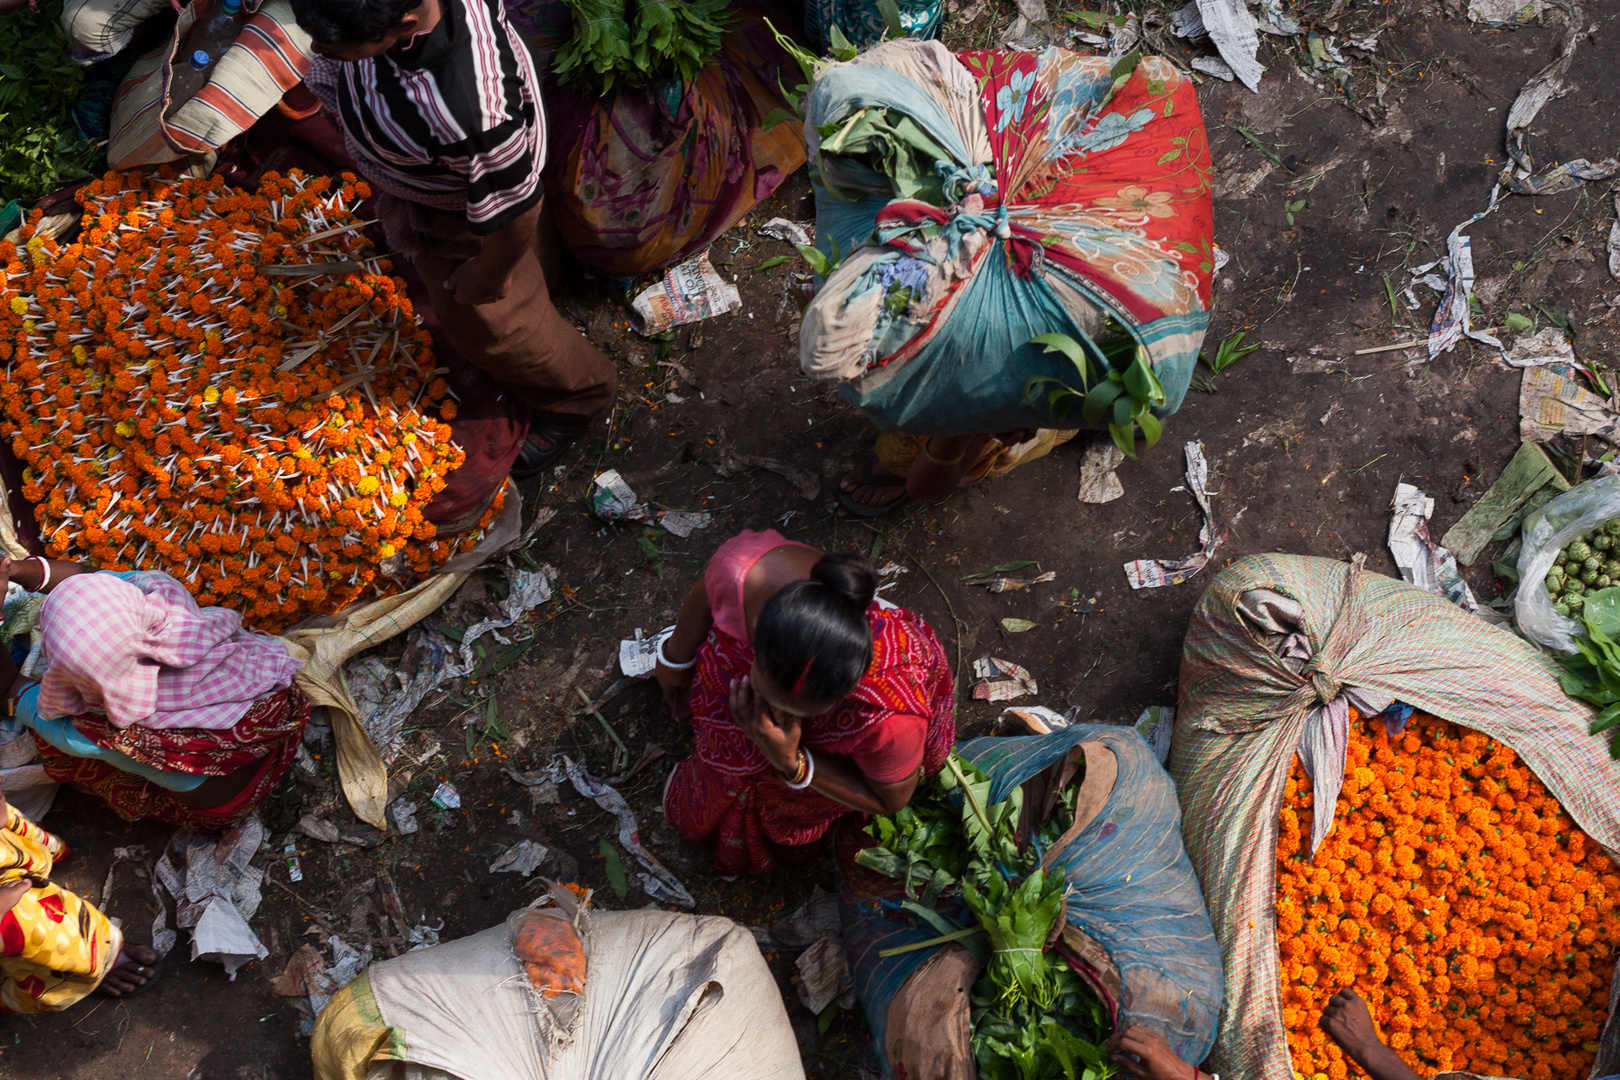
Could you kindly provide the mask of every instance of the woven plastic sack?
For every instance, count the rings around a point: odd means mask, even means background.
[[[1214,259],[1209,145],[1192,83],[1163,58],[1144,58],[1127,76],[1107,59],[1062,50],[950,52],[936,42],[893,41],[823,70],[808,95],[805,130],[817,204],[817,244],[843,257],[807,310],[800,335],[801,366],[808,376],[841,384],[841,395],[882,428],[930,436],[1066,426],[1051,415],[1045,392],[1025,395],[1029,378],[1049,375],[1078,390],[1089,386],[1071,361],[1029,341],[1053,331],[1074,337],[1091,356],[1091,379],[1109,368],[1094,340],[1109,316],[1140,346],[1166,392],[1161,416],[1180,408],[1207,327]]]
[[[992,777],[991,801],[1002,801],[1012,789],[1059,765],[1081,744],[1098,744],[1118,762],[1112,790],[1090,823],[1047,860],[1068,880],[1067,923],[1107,956],[1099,968],[1072,954],[1069,960],[1100,994],[1119,1029],[1138,1023],[1162,1035],[1184,1060],[1203,1061],[1213,1039],[1223,991],[1219,950],[1199,886],[1181,842],[1180,815],[1174,784],[1135,729],[1101,725],[1075,725],[1048,735],[974,739],[958,746],[955,751]],[[841,904],[852,978],[886,1069],[894,1076],[889,1059],[888,1006],[908,977],[922,967],[939,949],[920,949],[884,959],[882,950],[935,937],[939,931],[914,925],[889,899],[852,886],[847,854],[841,850]]]
[[[794,1034],[776,984],[750,932],[725,918],[643,910],[578,913],[578,926],[588,964],[582,1003],[542,995],[530,985],[516,954],[512,928],[505,923],[474,935],[375,964],[333,997],[320,1016],[310,1045],[316,1080],[368,1080],[375,1064],[407,1063],[398,1076],[498,1080],[802,1080],[804,1075]]]
[[[1314,753],[1317,782],[1336,788],[1343,776],[1344,742],[1339,742],[1336,776],[1326,736],[1352,698],[1375,709],[1393,700],[1496,739],[1516,752],[1588,836],[1611,852],[1620,851],[1620,763],[1609,758],[1606,742],[1587,733],[1592,712],[1560,691],[1556,666],[1532,645],[1417,587],[1363,570],[1359,565],[1292,554],[1245,556],[1216,576],[1195,609],[1185,642],[1178,709],[1168,769],[1179,787],[1185,845],[1204,890],[1227,972],[1226,993],[1209,1071],[1253,1080],[1295,1080],[1283,1028],[1275,918],[1278,818],[1295,753]],[[1604,1076],[1620,1068],[1620,1019],[1610,1015],[1593,1075]]]
[[[110,168],[122,170],[194,156],[209,156],[279,104],[284,94],[300,84],[308,71],[312,56],[309,36],[297,25],[289,0],[244,0],[246,18],[236,42],[218,59],[204,87],[170,114],[173,59],[192,26],[210,15],[219,0],[195,0],[182,9],[166,43],[139,59],[127,74],[114,102],[107,152]]]
[[[1544,582],[1560,550],[1580,534],[1620,516],[1620,475],[1596,479],[1579,485],[1553,499],[1525,521],[1517,570],[1521,578],[1514,597],[1515,626],[1524,636],[1550,650],[1563,653],[1576,652],[1575,638],[1584,626],[1577,620],[1557,614]]]

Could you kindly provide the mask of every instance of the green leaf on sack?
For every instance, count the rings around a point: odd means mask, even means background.
[[[627,881],[621,857],[617,849],[607,837],[602,837],[599,844],[599,852],[605,863],[605,871],[610,887],[621,902],[626,899],[628,888]]]
[[[1588,629],[1600,632],[1611,640],[1620,639],[1620,588],[1610,587],[1587,594],[1584,602],[1583,613]]]
[[[1047,353],[1059,353],[1067,357],[1076,367],[1082,380],[1090,381],[1091,375],[1091,366],[1090,359],[1081,344],[1066,334],[1049,333],[1036,336],[1030,340],[1030,344],[1042,345]]]
[[[878,0],[877,9],[885,23],[885,39],[896,39],[905,37],[906,33],[899,7],[896,0]]]
[[[1528,330],[1534,325],[1531,319],[1522,314],[1514,312],[1509,312],[1504,319],[1507,329],[1517,332]]]
[[[1009,633],[1019,633],[1026,632],[1036,627],[1037,623],[1026,619],[1009,617],[1000,620],[1002,627]]]

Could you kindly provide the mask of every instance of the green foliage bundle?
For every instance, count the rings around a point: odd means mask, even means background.
[[[675,79],[685,86],[718,55],[722,39],[730,25],[727,0],[565,0],[573,15],[573,36],[557,51],[555,71],[562,84],[607,96],[620,87],[642,87],[663,79]]]
[[[24,6],[0,18],[0,206],[13,199],[31,202],[89,174],[88,167],[97,153],[97,146],[81,138],[69,112],[82,83],[82,71],[69,61],[69,49],[59,25],[61,0],[42,0],[38,13]]]
[[[1064,915],[1067,890],[1062,873],[1043,871],[1040,859],[1072,821],[1073,792],[1057,800],[1058,808],[1025,845],[1018,842],[1017,829],[1023,805],[1023,788],[1014,788],[1002,802],[990,803],[990,778],[954,753],[938,775],[920,786],[910,805],[895,815],[875,817],[868,831],[879,843],[856,856],[859,864],[900,881],[908,898],[901,908],[942,935],[912,948],[958,940],[986,960],[984,972],[972,991],[972,1046],[981,1080],[1107,1080],[1114,1072],[1103,1045],[1112,1030],[1103,1004],[1060,955],[1045,948]],[[938,900],[959,894],[973,920],[959,927],[936,910]]]

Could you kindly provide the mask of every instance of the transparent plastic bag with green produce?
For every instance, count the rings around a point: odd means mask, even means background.
[[[1579,615],[1585,593],[1607,586],[1596,585],[1612,563],[1620,564],[1620,524],[1608,531],[1609,523],[1620,520],[1620,477],[1604,477],[1578,485],[1553,499],[1525,522],[1517,567],[1520,580],[1514,596],[1515,626],[1527,639],[1557,654],[1576,652],[1576,636],[1584,630]],[[1571,557],[1579,553],[1578,570],[1571,566]],[[1608,586],[1620,584],[1611,574]],[[1595,557],[1597,566],[1587,565]],[[1593,581],[1584,580],[1590,571]]]

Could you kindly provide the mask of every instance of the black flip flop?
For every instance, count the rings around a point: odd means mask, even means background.
[[[897,488],[902,489],[898,498],[879,504],[866,504],[856,501],[850,492],[843,491],[842,482],[834,491],[835,499],[839,506],[854,517],[873,518],[886,515],[909,499],[904,489],[907,482],[905,477],[875,471],[879,466],[875,459],[868,459],[856,470],[855,477],[857,490],[862,487]]]
[[[170,968],[170,958],[175,954],[173,948],[167,953],[160,955],[154,964],[137,966],[150,966],[151,974],[141,985],[130,991],[114,994],[99,988],[95,991],[97,995],[115,1000],[123,1000],[144,994],[160,982]],[[119,970],[116,966],[113,971]]]
[[[510,476],[515,480],[526,480],[538,475],[561,459],[569,447],[585,429],[586,425],[564,426],[537,413],[532,418],[529,436],[520,450],[510,471]],[[534,441],[536,434],[552,445],[543,448]]]

